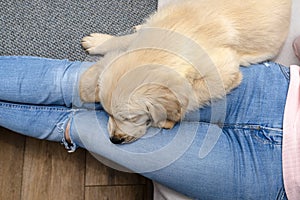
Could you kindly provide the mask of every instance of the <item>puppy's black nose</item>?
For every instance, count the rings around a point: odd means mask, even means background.
[[[116,144],[120,144],[124,142],[125,140],[126,139],[122,138],[111,137],[110,139],[112,143]]]

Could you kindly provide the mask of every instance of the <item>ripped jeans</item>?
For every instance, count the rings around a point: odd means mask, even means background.
[[[0,58],[0,126],[31,137],[60,142],[71,152],[78,147],[85,148],[107,165],[116,168],[120,165],[131,171],[139,173],[153,180],[195,199],[286,199],[283,182],[282,171],[282,123],[286,96],[289,83],[289,69],[272,62],[268,62],[245,68],[241,67],[243,78],[242,84],[221,100],[215,101],[209,106],[188,114],[183,121],[170,130],[150,128],[145,136],[134,143],[123,145],[115,145],[110,142],[107,130],[107,124],[108,116],[99,104],[87,104],[81,102],[78,93],[78,80],[80,76],[92,63],[29,57],[17,57],[5,56]],[[71,143],[67,143],[64,134],[66,127],[69,122]]]

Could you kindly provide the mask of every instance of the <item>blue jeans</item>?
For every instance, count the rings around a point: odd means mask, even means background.
[[[188,114],[183,121],[170,130],[151,128],[144,137],[134,143],[123,145],[112,144],[108,138],[107,125],[108,116],[99,104],[85,104],[81,102],[78,93],[78,80],[83,71],[87,69],[92,63],[76,62],[30,57],[0,57],[0,126],[28,136],[64,143],[67,149],[74,151],[78,146],[86,149],[103,161],[112,166],[112,161],[131,171],[137,172],[164,185],[193,198],[198,199],[286,199],[283,182],[281,154],[282,146],[282,125],[285,102],[289,83],[289,69],[271,62],[259,64],[246,68],[240,67],[244,77],[242,84],[221,100],[213,101],[211,105]],[[65,127],[70,121],[70,133],[72,144],[66,142],[64,137]]]

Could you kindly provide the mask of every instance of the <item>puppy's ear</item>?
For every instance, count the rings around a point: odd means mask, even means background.
[[[164,128],[170,129],[171,128],[180,120],[183,115],[183,111],[184,111],[180,102],[181,100],[177,98],[175,94],[169,89],[165,87],[164,87],[159,86],[152,89],[151,96],[148,97],[145,103],[146,103],[147,110],[148,110],[155,125],[159,127]]]
[[[100,92],[99,90],[98,81],[99,77],[103,70],[103,68],[101,64],[99,63],[94,64],[94,65],[84,72],[80,78],[80,83],[79,87],[80,97],[82,101],[87,102],[100,102],[99,93]]]

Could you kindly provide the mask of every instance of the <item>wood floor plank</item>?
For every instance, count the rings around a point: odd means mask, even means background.
[[[110,168],[103,164],[89,153],[87,153],[86,158],[86,180],[85,185],[87,186],[102,185],[121,185],[144,184],[146,183],[146,179],[140,175],[132,173],[123,172]]]
[[[149,199],[145,196],[146,192],[146,188],[145,185],[136,185],[132,186],[102,186],[90,187],[86,187],[85,192],[85,200],[147,200]]]
[[[57,143],[27,138],[24,157],[23,179],[22,186],[22,200],[30,200],[41,199],[46,200],[61,199],[84,200],[84,185],[85,163],[85,151],[80,149],[72,154],[67,153],[62,146]]]
[[[5,129],[0,128],[0,182],[0,199],[7,200],[19,200],[21,193],[22,173],[24,150],[25,136],[19,135]]]

